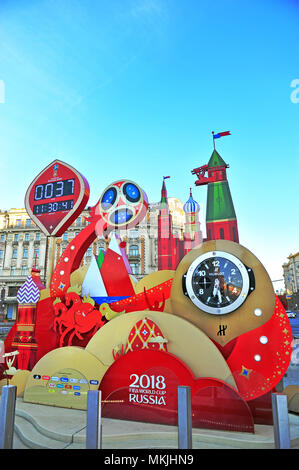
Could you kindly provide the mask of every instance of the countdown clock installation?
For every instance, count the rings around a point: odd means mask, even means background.
[[[255,288],[254,274],[251,268],[247,267],[242,261],[232,254],[220,251],[215,251],[202,254],[193,261],[183,279],[183,288],[184,292],[197,307],[206,312],[212,314],[227,314],[239,308],[245,301],[248,296]]]
[[[31,183],[26,193],[25,200],[25,207],[30,217],[42,231],[46,236],[61,236],[82,211],[85,207],[89,198],[90,191],[88,182],[78,171],[68,164],[56,159],[42,171]]]

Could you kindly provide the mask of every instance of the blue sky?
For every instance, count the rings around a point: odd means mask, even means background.
[[[201,204],[201,221],[205,232],[206,186],[196,188],[192,169],[207,163],[213,149],[212,132],[230,131],[232,135],[217,140],[216,147],[222,157],[229,165],[228,178],[238,220],[240,243],[252,251],[266,267],[272,280],[282,278],[282,264],[290,253],[298,252],[299,245],[298,188],[299,153],[298,149],[299,103],[291,101],[292,81],[299,78],[298,44],[299,40],[298,25],[299,3],[294,0],[207,1],[186,0],[1,0],[0,7],[0,144],[1,160],[0,209],[24,207],[24,197],[31,180],[56,157],[72,165],[88,179],[91,190],[89,205],[95,204],[106,186],[121,177],[132,179],[142,186],[152,202],[159,200],[163,175],[172,175],[167,181],[168,195],[186,201],[192,186],[194,198]]]

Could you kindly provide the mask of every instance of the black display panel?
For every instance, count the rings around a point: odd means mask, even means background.
[[[36,185],[34,191],[34,201],[40,200],[56,198],[66,196],[73,195],[74,191],[75,179],[70,179],[53,182],[50,182],[43,184]]]
[[[50,213],[55,213],[59,211],[69,210],[73,208],[73,200],[67,200],[63,201],[51,202],[47,203],[39,204],[33,206],[33,214],[37,215],[41,214]]]

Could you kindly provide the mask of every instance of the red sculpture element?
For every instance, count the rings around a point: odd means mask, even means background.
[[[27,370],[31,370],[35,364],[36,360],[38,345],[35,332],[37,320],[37,313],[36,313],[40,292],[44,287],[40,278],[40,270],[33,268],[32,267],[31,276],[28,276],[24,284],[19,290],[17,298],[19,304],[16,321],[14,325],[14,331],[11,344],[9,349],[17,350],[19,353],[17,356],[16,365],[18,369]],[[5,352],[11,352],[8,348]]]
[[[250,409],[245,400],[241,397],[237,391],[220,380],[208,378],[201,378],[196,381],[192,391],[192,425],[195,427],[213,429],[254,433],[254,420]]]
[[[177,234],[173,232],[173,221],[168,202],[165,178],[163,180],[160,205],[158,217],[158,238],[157,242],[158,260],[158,270],[175,270],[183,257],[193,248],[200,245],[202,241],[202,236],[198,214],[200,207],[198,203],[193,198],[191,188],[190,189],[190,197],[183,206],[183,210],[185,214],[185,227],[183,235],[183,239]]]
[[[112,353],[114,360],[116,360],[125,354],[125,349],[124,345],[120,345],[122,346],[118,348],[114,348],[112,352]]]
[[[165,303],[165,297],[163,292],[162,294],[162,300],[161,304],[160,301],[155,299],[153,303],[152,302],[151,303],[147,294],[146,288],[144,286],[144,294],[146,302],[148,306],[149,310],[157,311],[161,311],[161,313],[164,309]]]
[[[128,298],[114,302],[109,305],[112,310],[116,312],[124,312],[128,313],[130,312],[149,309],[152,310],[156,310],[155,305],[159,306],[162,301],[163,309],[164,307],[163,302],[170,297],[171,288],[173,280],[174,279],[170,279],[152,288]],[[160,312],[162,307],[160,305]]]
[[[68,292],[65,296],[65,303],[57,299],[54,303],[54,312],[56,316],[53,323],[53,328],[55,332],[58,328],[60,335],[59,347],[62,347],[66,336],[70,333],[67,343],[69,347],[72,343],[74,336],[81,340],[83,339],[82,334],[89,332],[93,329],[93,334],[106,323],[102,319],[102,315],[98,310],[94,308],[94,301],[89,298],[84,298],[82,301],[79,295],[75,292]]]
[[[253,418],[247,404],[235,389],[218,379],[204,378],[196,379],[191,371],[184,362],[172,354],[160,351],[145,350],[130,353],[120,357],[110,366],[99,385],[104,405],[103,412],[103,417],[173,425],[177,425],[177,385],[191,386],[192,414],[193,427],[220,429],[233,431],[254,432]],[[121,402],[118,407],[117,401]]]
[[[179,237],[173,234],[172,223],[172,216],[169,209],[166,186],[163,178],[161,194],[160,208],[158,216],[158,265],[158,270],[175,270],[184,255],[184,246]]]
[[[40,269],[38,269],[35,267],[31,269],[31,276],[33,281],[37,286],[40,289],[38,290],[42,290],[46,288],[45,287],[41,280],[40,275]]]
[[[55,160],[49,165],[33,180],[28,189],[25,196],[25,207],[31,219],[35,222],[45,235],[50,236],[61,236],[82,211],[85,207],[88,201],[90,191],[88,182],[78,171],[71,166],[59,160]]]
[[[133,351],[139,351],[143,349],[153,350],[160,351],[167,351],[167,340],[158,326],[151,319],[145,318],[136,323],[136,324],[132,329],[128,337],[126,348],[126,353]]]
[[[274,388],[287,371],[291,359],[292,347],[292,332],[288,317],[284,309],[277,296],[274,312],[270,319],[265,324],[238,337],[233,349],[231,353],[226,360],[231,370],[241,396],[247,401],[257,398],[265,394]]]
[[[112,234],[109,245],[101,265],[100,271],[107,294],[107,296],[116,297],[126,297],[133,296],[135,293],[120,247],[116,237]]]
[[[36,309],[36,305],[25,304],[20,304],[17,313],[15,337],[13,339],[11,346],[13,350],[17,350],[19,353],[17,357],[16,363],[17,369],[28,370],[32,370],[32,369],[36,362],[36,352],[38,347],[35,335]]]
[[[195,183],[196,186],[204,185],[209,183],[211,181],[211,177],[206,177],[205,174],[208,170],[208,165],[204,165],[202,166],[197,168],[193,170],[192,169],[192,174],[194,174],[196,175],[198,179]]]

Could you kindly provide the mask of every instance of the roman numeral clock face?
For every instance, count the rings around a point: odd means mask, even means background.
[[[229,313],[240,307],[245,301],[247,297],[254,289],[254,280],[253,271],[242,263],[237,257],[229,253],[218,251],[213,251],[201,255],[193,261],[187,272],[183,277],[183,291],[198,308],[208,313],[221,315]]]

